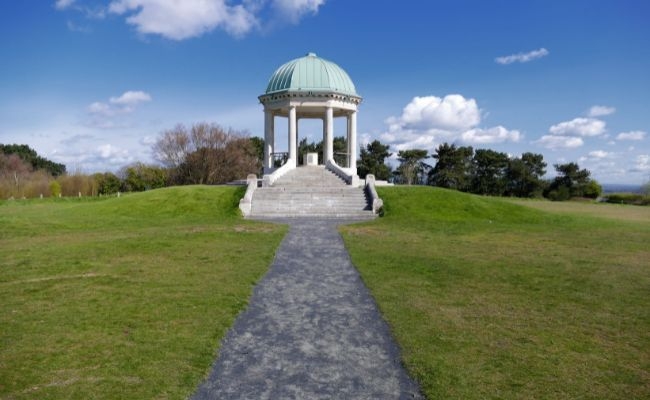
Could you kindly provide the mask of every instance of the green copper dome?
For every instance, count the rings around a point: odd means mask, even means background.
[[[353,83],[348,74],[336,64],[327,60],[321,58],[312,53],[310,53],[305,56],[288,62],[277,69],[270,79],[265,93],[270,94],[288,91],[295,92],[334,92],[347,95],[358,96]]]

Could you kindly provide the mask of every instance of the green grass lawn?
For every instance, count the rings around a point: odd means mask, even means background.
[[[553,210],[550,203],[528,202],[517,204],[501,199],[480,197],[431,187],[391,187],[378,190],[385,203],[385,217],[372,222],[341,227],[344,239],[354,262],[377,302],[402,350],[405,364],[430,399],[633,399],[650,398],[650,217],[639,207],[600,209],[605,216],[601,218],[598,211],[580,212],[584,204],[565,204],[561,210]]]
[[[241,188],[196,186],[164,189],[107,199],[60,199],[0,202],[0,398],[9,399],[181,399],[191,394],[208,372],[220,339],[247,302],[253,286],[268,268],[286,227],[244,221],[238,216],[237,203],[244,193]]]

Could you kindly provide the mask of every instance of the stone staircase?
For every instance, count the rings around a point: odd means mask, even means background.
[[[302,166],[288,172],[269,187],[262,187],[255,190],[252,197],[250,218],[284,218],[303,217],[328,218],[373,219],[374,215],[369,206],[366,194],[363,188],[349,186],[341,179],[323,166]]]

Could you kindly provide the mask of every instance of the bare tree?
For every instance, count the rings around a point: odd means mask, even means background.
[[[6,155],[0,152],[0,185],[2,188],[3,196],[21,197],[24,195],[23,191],[24,181],[28,179],[32,171],[32,166],[24,161],[16,154],[12,154]]]
[[[154,157],[164,165],[169,168],[176,168],[182,164],[187,156],[192,150],[191,149],[190,137],[186,127],[180,124],[170,130],[164,131],[153,146]]]
[[[192,126],[190,130],[182,125],[177,125],[174,129],[164,132],[154,145],[153,149],[157,159],[170,169],[172,182],[178,184],[218,184],[244,178],[249,173],[253,173],[259,171],[259,162],[254,145],[248,137],[246,132],[235,131],[231,129],[226,130],[215,124],[200,123]]]

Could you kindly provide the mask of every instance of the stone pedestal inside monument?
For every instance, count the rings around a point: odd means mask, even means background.
[[[304,158],[304,164],[308,166],[317,166],[318,164],[318,153],[307,153]]]

